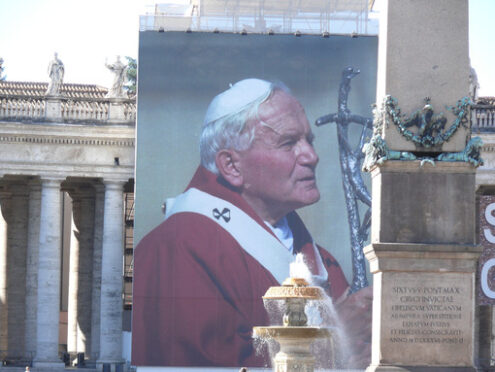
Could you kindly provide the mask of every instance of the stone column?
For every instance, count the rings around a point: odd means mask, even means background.
[[[84,353],[88,356],[91,352],[91,308],[92,286],[92,270],[94,218],[94,195],[91,190],[85,190],[80,189],[70,193],[72,200],[72,219],[70,253],[69,292],[68,315],[68,351],[75,353]]]
[[[78,231],[74,221],[75,215],[80,213],[79,209],[80,205],[74,198],[75,198],[74,192],[69,192],[72,213],[71,218],[69,253],[69,279],[68,288],[67,311],[67,352],[71,354],[71,360],[77,352],[77,301],[78,295],[77,291],[79,282],[78,277],[79,253]]]
[[[8,272],[7,276],[8,286],[8,302],[9,354],[13,356],[24,356],[25,337],[26,277],[26,255],[27,251],[28,199],[29,194],[26,184],[13,183],[11,186],[11,210],[8,231],[8,253],[7,266]]]
[[[101,292],[100,331],[100,353],[98,363],[120,363],[123,361],[122,356],[122,322],[123,304],[122,300],[123,282],[123,227],[124,221],[123,198],[123,181],[105,181],[105,191],[103,237]]]
[[[455,105],[458,100],[469,94],[469,76],[470,72],[468,34],[468,0],[381,0],[377,80],[377,106],[380,107],[386,95],[390,95],[397,100],[404,116],[409,115],[416,110],[423,109],[425,98],[430,98],[430,103],[436,114],[443,112],[448,119],[447,128],[456,117],[444,107]],[[461,151],[466,144],[466,138],[470,130],[462,125],[450,139],[440,146],[422,148],[400,134],[395,125],[385,125],[382,135],[390,149],[401,151],[423,151],[427,152],[450,151]],[[410,131],[415,131],[414,127],[409,127]]]
[[[99,357],[100,343],[100,314],[101,292],[102,257],[103,226],[104,206],[105,190],[103,184],[95,184],[95,212],[94,231],[93,254],[93,266],[92,289],[92,320],[91,328],[92,332],[91,343],[91,359],[96,361]]]
[[[26,307],[25,316],[26,320],[25,339],[26,351],[31,357],[35,357],[36,347],[36,336],[37,294],[37,286],[38,250],[40,219],[41,195],[41,185],[37,183],[30,183],[29,206],[28,237],[26,276]]]
[[[8,225],[10,210],[10,193],[6,192],[0,192],[0,350],[8,350],[8,292],[8,253]]]
[[[382,371],[392,372],[407,371],[430,372],[439,371],[475,371],[475,274],[480,250],[476,243],[475,180],[475,153],[471,160],[461,156],[470,136],[468,108],[446,110],[468,95],[469,60],[468,55],[468,0],[383,0],[380,24],[377,105],[373,138],[367,150],[367,162],[372,158],[372,213],[371,244],[364,249],[373,277],[372,360],[367,372]],[[418,119],[405,122],[415,114]]]
[[[61,179],[46,178],[41,180],[42,185],[41,196],[40,230],[39,237],[38,282],[37,313],[37,338],[36,357],[34,363],[35,367],[45,367],[54,370],[65,366],[60,360],[58,351],[59,341],[60,300],[61,260],[61,194],[60,189]]]

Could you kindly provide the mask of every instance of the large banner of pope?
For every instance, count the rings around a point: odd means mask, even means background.
[[[339,152],[339,139],[335,122],[316,127],[315,120],[331,113],[352,114],[371,118],[375,95],[377,37],[248,34],[144,31],[140,33],[136,159],[135,230],[132,337],[132,364],[145,370],[149,367],[177,370],[181,367],[266,367],[271,363],[265,349],[258,352],[252,337],[252,327],[270,324],[261,298],[269,287],[279,285],[289,274],[289,265],[297,253],[302,253],[314,284],[321,286],[337,304],[348,297],[352,274],[350,234]],[[353,78],[345,109],[338,107],[340,86],[343,72],[348,66],[361,73]],[[362,125],[349,125],[344,128],[348,143],[354,147],[360,140]],[[364,184],[369,185],[368,175],[363,175]]]

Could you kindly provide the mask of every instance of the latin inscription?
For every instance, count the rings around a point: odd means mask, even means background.
[[[393,286],[392,291],[392,300],[389,304],[391,312],[389,339],[390,343],[415,344],[464,344],[466,336],[462,328],[463,316],[462,298],[465,294],[462,287],[454,286]]]

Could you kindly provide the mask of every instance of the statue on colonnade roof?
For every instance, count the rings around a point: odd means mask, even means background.
[[[50,81],[46,93],[47,96],[57,96],[61,95],[61,87],[63,83],[64,71],[64,65],[58,57],[58,53],[54,53],[54,58],[49,64],[48,69],[48,73],[51,80]]]
[[[106,97],[109,98],[125,98],[125,93],[123,89],[124,83],[125,82],[127,66],[122,63],[119,56],[117,56],[116,60],[113,64],[109,64],[105,61],[105,65],[114,75],[113,82]]]

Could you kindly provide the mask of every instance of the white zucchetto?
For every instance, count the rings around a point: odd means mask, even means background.
[[[206,124],[217,120],[240,112],[250,104],[259,99],[267,98],[270,92],[271,84],[270,82],[254,78],[250,78],[248,79],[242,80],[230,86],[230,88],[219,94],[213,99],[208,107],[204,120],[204,124]]]

